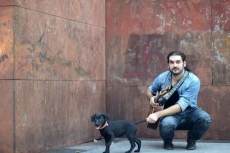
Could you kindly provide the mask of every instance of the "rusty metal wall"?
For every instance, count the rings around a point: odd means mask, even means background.
[[[92,113],[97,112],[104,112],[106,108],[105,99],[105,0],[63,0],[59,1],[41,0],[37,1],[19,0],[0,0],[0,84],[1,88],[0,93],[1,101],[0,114],[0,152],[5,152],[9,153],[18,152],[22,153],[41,152],[46,150],[75,145],[83,142],[90,141],[98,135],[93,126],[90,120]]]
[[[199,105],[212,115],[213,121],[211,128],[202,139],[209,140],[229,140],[230,131],[229,96],[229,31],[230,27],[229,16],[230,3],[225,0],[198,0],[194,1],[178,0],[167,0],[163,1],[155,0],[63,0],[56,2],[48,0],[37,1],[17,0],[0,0],[0,83],[1,87],[0,94],[1,98],[0,143],[0,152],[37,152],[74,145],[91,140],[100,134],[95,130],[89,118],[95,112],[107,112],[111,115],[111,119],[127,119],[135,121],[146,117],[148,106],[146,99],[146,90],[156,76],[166,69],[165,55],[173,49],[179,49],[185,52],[188,58],[187,62],[201,80],[202,85],[199,100]],[[158,132],[146,129],[145,124],[140,124],[138,133],[139,137],[159,138]],[[175,138],[182,138],[186,137],[186,132],[178,132]]]
[[[106,56],[107,76],[106,80],[107,92],[107,111],[113,120],[122,119],[126,119],[134,121],[145,118],[147,114],[149,106],[146,96],[147,87],[151,84],[154,78],[160,73],[167,69],[166,57],[169,52],[177,49],[183,51],[187,56],[187,63],[193,71],[200,79],[202,84],[199,99],[199,106],[206,110],[212,116],[213,120],[211,127],[202,139],[211,140],[230,140],[230,113],[229,109],[230,105],[229,101],[230,97],[229,91],[230,79],[229,67],[230,63],[229,55],[230,49],[230,23],[229,14],[230,2],[225,0],[198,0],[194,1],[180,0],[166,0],[162,1],[158,0],[128,0],[124,1],[120,0],[106,0]],[[160,138],[158,132],[146,128],[144,124],[138,125],[139,130],[138,137]],[[177,131],[175,138],[182,139],[186,138],[186,131]]]

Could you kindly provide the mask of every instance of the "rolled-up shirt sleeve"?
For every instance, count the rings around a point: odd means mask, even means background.
[[[182,89],[182,91],[184,92],[180,93],[180,97],[178,101],[177,100],[177,104],[181,105],[180,106],[182,111],[183,111],[189,106],[193,107],[197,107],[197,101],[198,95],[200,88],[200,81],[198,80],[194,80],[196,81],[192,81],[188,86],[184,87],[185,88],[187,89]]]
[[[160,77],[162,76],[158,76],[157,79],[156,77],[152,84],[148,87],[148,91],[149,90],[153,93],[151,94],[156,94],[156,92],[160,90]]]
[[[148,88],[148,90],[150,90],[153,94],[152,86],[151,84]]]

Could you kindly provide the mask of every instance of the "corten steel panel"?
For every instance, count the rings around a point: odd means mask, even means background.
[[[57,1],[43,0],[37,1],[33,0],[27,1],[29,0],[15,0],[15,5],[16,5],[34,10],[40,12],[42,12],[46,14],[50,14],[68,19],[74,20],[92,25],[103,27],[105,27],[105,0],[65,0]]]
[[[210,31],[211,25],[210,16],[211,12],[210,8],[211,6],[210,1],[203,2],[203,1],[190,2],[186,1],[158,1],[154,2],[148,1],[106,1],[106,25],[106,54],[107,76],[107,81],[108,85],[135,85],[140,84],[145,85],[149,85],[155,77],[161,72],[167,69],[166,57],[169,52],[173,50],[182,50],[187,56],[187,63],[196,74],[200,77],[202,85],[208,85],[212,83],[211,62],[211,35]]]
[[[93,25],[99,26],[101,27],[105,27],[105,0],[84,0],[83,5],[83,22]]]
[[[70,98],[69,101],[70,101],[69,106],[69,124],[67,125],[66,126],[68,130],[66,142],[66,145],[69,146],[74,144],[78,144],[84,142],[91,141],[96,138],[100,137],[98,130],[96,130],[94,125],[91,121],[91,116],[95,113],[102,112],[106,112],[105,90],[105,83],[101,81],[93,82],[95,81],[88,81],[84,82],[76,82],[70,89],[68,93]]]
[[[14,136],[13,119],[14,106],[13,99],[13,81],[9,80],[0,80],[0,87],[1,85],[0,94],[1,99],[0,102],[0,106],[1,104],[0,111],[1,112],[0,119],[0,152],[5,153],[13,153],[14,149],[14,144],[13,146],[14,140],[13,141]]]
[[[85,73],[89,75],[90,80],[103,80],[107,79],[105,77],[105,32],[104,28],[97,27],[86,25],[85,32],[85,48],[84,52],[80,53],[79,52],[78,58],[79,56],[78,60],[80,61],[81,67],[85,72]]]
[[[218,88],[210,86],[202,86],[201,89],[198,101],[198,106],[208,112],[211,116],[213,120],[210,128],[201,139],[214,140],[229,140],[230,129],[228,124],[230,120],[230,114],[228,110],[230,104],[229,104],[227,95],[228,95],[230,88],[228,87],[220,87]],[[129,120],[134,121],[147,117],[147,111],[149,107],[145,92],[144,93],[146,87],[142,87],[108,87],[107,90],[108,91],[107,96],[107,101],[111,101],[107,105],[107,111],[110,115],[112,120],[125,119]],[[137,135],[138,137],[153,138],[160,138],[159,135],[158,130],[151,130],[146,127],[145,123],[138,125],[138,130]],[[187,139],[187,131],[176,131],[174,139]],[[219,96],[219,99],[215,98]]]
[[[16,152],[36,152],[48,149],[59,148],[63,147],[65,143],[66,137],[65,132],[67,132],[65,126],[68,122],[68,98],[66,95],[69,87],[68,82],[52,81],[16,81],[15,88],[15,102],[16,108],[15,112],[16,116],[15,120],[16,132]]]
[[[211,126],[209,130],[205,135],[205,138],[211,140],[230,140],[230,110],[229,112],[230,105],[229,101],[230,97],[230,87],[228,86],[202,86],[200,93],[199,100],[199,104],[198,102],[199,107],[203,108],[210,114],[212,118],[212,122]]]
[[[194,1],[176,0],[154,1],[141,1],[131,0],[127,1],[107,0],[106,3],[106,19],[107,35],[123,35],[133,33],[139,33],[143,34],[156,33],[158,34],[170,31],[174,31],[176,33],[181,33],[189,31],[197,30],[201,31],[205,30],[210,29],[210,25],[211,17],[210,19],[211,11],[211,0],[198,0]]]
[[[16,119],[16,152],[40,152],[46,150],[59,148],[67,146],[76,145],[80,143],[93,140],[95,137],[95,129],[90,120],[91,114],[98,111],[102,112],[105,111],[105,83],[102,81],[93,82],[95,81],[16,81],[15,89]]]
[[[4,7],[1,7],[0,12],[0,78],[3,79],[12,79],[13,77],[13,67],[14,53],[12,47],[13,49],[13,8],[8,6]]]
[[[132,118],[132,116],[127,116],[127,112],[133,113],[134,108],[126,107],[127,102],[124,97],[130,98],[130,105],[134,104],[136,92],[126,92],[130,88],[136,88],[145,87],[145,92],[156,76],[161,72],[167,69],[166,57],[169,52],[176,49],[182,50],[187,55],[187,63],[195,74],[200,78],[202,86],[212,86],[212,80],[212,66],[212,45],[211,20],[212,18],[211,1],[202,1],[204,0],[192,1],[175,0],[169,1],[120,1],[110,0],[106,2],[106,47],[107,85],[107,106],[108,112],[112,114],[114,118]],[[217,137],[209,132],[201,139],[212,139],[213,136],[216,139],[230,139],[226,136],[220,135]],[[186,131],[178,132],[175,138],[186,138]],[[136,113],[140,115],[146,114],[135,108]],[[208,105],[201,105],[206,110],[210,110]],[[144,133],[143,137],[149,137],[149,133]],[[201,89],[200,95],[203,97],[208,96],[203,94]],[[210,107],[216,105],[210,102]],[[212,117],[214,112],[209,111]],[[147,93],[142,93],[144,98]],[[219,129],[213,129],[220,133]],[[123,102],[125,107],[118,107],[122,106]],[[211,95],[213,99],[217,98]],[[117,108],[113,110],[113,106]],[[224,111],[222,115],[228,111]],[[145,130],[143,128],[141,132]]]
[[[87,25],[81,25],[77,23],[75,23],[75,30],[74,28],[75,34],[73,35],[73,39],[70,39],[69,44],[69,51],[73,56],[69,55],[70,61],[72,61],[72,67],[70,72],[69,70],[68,76],[69,80],[105,80],[105,30],[104,28]]]
[[[0,6],[2,6],[13,5],[15,0],[0,0]]]
[[[32,10],[39,12],[42,12],[46,14],[49,14],[73,20],[82,21],[83,13],[83,6],[84,0],[83,2],[80,0],[66,0],[56,1],[58,0],[53,1],[47,0],[33,0],[27,1],[29,0],[15,0],[15,5]]]
[[[86,25],[69,20],[33,11],[20,8],[15,8],[15,48],[15,78],[20,79],[31,79],[54,80],[105,80],[105,60],[104,47],[105,42],[104,40],[105,34],[104,28]]]
[[[230,67],[229,69],[230,63],[230,54],[229,56],[230,48],[230,20],[229,15],[230,17],[230,13],[229,6],[230,8],[230,3],[229,1],[221,0],[214,0],[212,6],[212,27],[213,47],[213,84],[216,85],[230,85],[230,71],[229,73]]]

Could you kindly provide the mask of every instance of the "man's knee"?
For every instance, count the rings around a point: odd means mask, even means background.
[[[210,127],[212,120],[211,116],[206,112],[203,112],[200,117],[197,121],[197,124],[199,128],[204,129],[208,129]]]
[[[175,123],[169,120],[164,120],[160,122],[159,127],[160,131],[164,133],[166,133],[174,131],[176,126]]]
[[[197,123],[197,128],[201,131],[205,131],[210,127],[212,120],[209,116],[208,118],[202,118],[198,119],[196,125]]]

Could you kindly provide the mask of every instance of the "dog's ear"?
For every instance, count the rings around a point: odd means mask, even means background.
[[[105,113],[103,115],[107,121],[108,119],[109,121],[110,117],[109,114]]]
[[[91,122],[94,122],[95,120],[95,115],[97,114],[95,114],[91,116]]]

